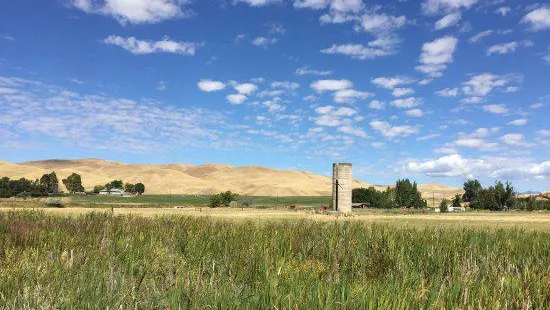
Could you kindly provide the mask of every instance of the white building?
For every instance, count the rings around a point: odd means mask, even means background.
[[[120,196],[124,195],[125,192],[121,189],[112,189],[108,190],[103,190],[99,192],[99,195],[105,195],[116,196]]]

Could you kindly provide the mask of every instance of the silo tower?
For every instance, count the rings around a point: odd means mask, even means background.
[[[334,163],[333,166],[332,189],[332,202],[333,210],[345,213],[352,213],[352,164],[348,163]]]

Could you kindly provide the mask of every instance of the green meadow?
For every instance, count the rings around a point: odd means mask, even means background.
[[[99,308],[247,309],[550,309],[550,232],[520,229],[462,228],[428,227],[417,228],[358,221],[323,221],[301,220],[275,221],[235,221],[205,217],[163,216],[147,217],[93,213],[68,217],[29,211],[0,212],[0,304],[5,309],[44,308],[75,309]]]

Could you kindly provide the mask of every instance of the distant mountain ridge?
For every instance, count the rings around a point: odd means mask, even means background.
[[[131,183],[142,182],[146,187],[146,194],[209,194],[230,190],[244,195],[265,196],[327,196],[331,194],[331,178],[303,171],[287,170],[280,170],[258,166],[246,166],[238,167],[221,164],[208,164],[196,166],[187,164],[129,164],[99,159],[88,158],[70,160],[56,159],[15,163],[4,162],[0,161],[0,176],[6,176],[12,178],[22,178],[35,179],[54,170],[58,175],[59,181],[74,172],[82,175],[83,185],[89,191],[96,185],[104,184],[118,178]],[[432,193],[437,197],[450,197],[463,190],[436,184],[420,184],[419,189],[426,198],[432,198]],[[354,180],[354,187],[370,187],[369,183]],[[382,189],[387,186],[375,186]]]

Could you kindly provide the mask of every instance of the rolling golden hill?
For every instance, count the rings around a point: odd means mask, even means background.
[[[254,166],[235,167],[228,165],[207,164],[198,166],[183,164],[128,164],[97,159],[78,159],[76,160],[48,160],[18,163],[0,162],[0,176],[34,179],[52,171],[56,172],[60,181],[74,172],[80,174],[85,188],[90,191],[95,185],[105,184],[117,178],[130,183],[143,182],[146,186],[146,194],[210,194],[222,191],[229,190],[245,195],[264,196],[325,196],[331,194],[331,178],[303,171],[285,170],[278,170],[264,167]],[[453,196],[463,190],[436,184],[420,184],[419,188],[426,198],[431,198],[433,192],[436,199]],[[369,187],[368,183],[354,180],[354,187]]]

